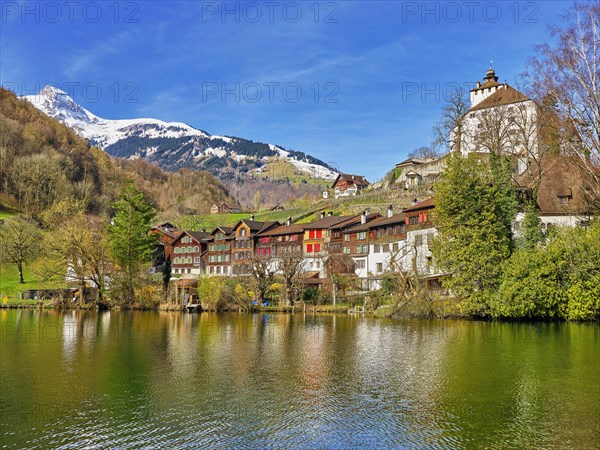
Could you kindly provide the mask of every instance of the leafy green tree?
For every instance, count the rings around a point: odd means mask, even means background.
[[[151,226],[155,219],[155,211],[151,203],[146,200],[140,190],[131,182],[127,182],[113,207],[116,211],[109,232],[109,239],[112,256],[122,272],[122,280],[127,302],[132,302],[134,298],[134,292],[140,278],[140,274],[151,263],[154,250],[157,243],[157,236],[150,233]]]
[[[541,227],[541,221],[535,205],[532,201],[527,205],[524,217],[520,225],[520,235],[518,241],[517,240],[519,247],[529,250],[534,248],[545,239]]]
[[[503,261],[510,257],[512,250],[512,223],[518,208],[518,200],[510,179],[510,169],[507,162],[493,155],[485,156],[473,154],[464,159],[456,154],[449,158],[447,167],[436,186],[436,204],[434,221],[439,233],[434,242],[432,250],[437,267],[447,274],[443,281],[445,286],[464,303],[466,313],[485,314],[487,307],[485,301],[488,294],[496,289],[499,281]]]
[[[0,226],[0,247],[2,260],[16,265],[19,273],[19,283],[24,284],[24,280],[23,269],[26,264],[32,261],[38,253],[40,248],[41,233],[35,223],[29,220],[19,217],[6,219]]]
[[[514,318],[555,318],[577,320],[597,320],[600,316],[600,222],[594,221],[589,228],[579,228],[561,227],[546,245],[539,245],[532,249],[518,249],[503,266],[500,286],[492,304],[491,315],[495,317]]]

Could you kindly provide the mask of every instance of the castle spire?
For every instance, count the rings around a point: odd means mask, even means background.
[[[498,77],[496,75],[495,71],[492,66],[493,61],[490,61],[490,66],[486,73],[486,77],[484,78],[484,82],[489,82],[493,81],[496,82],[498,81]]]

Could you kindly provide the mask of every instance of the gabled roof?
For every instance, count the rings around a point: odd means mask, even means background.
[[[405,209],[404,212],[412,212],[421,210],[426,209],[430,209],[435,207],[435,203],[433,198],[429,198],[410,207]]]
[[[209,240],[212,238],[210,233],[209,232],[201,231],[202,232],[188,231],[190,232],[185,232],[197,241],[199,241],[197,242]]]
[[[219,226],[213,230],[210,234],[213,235],[220,231],[221,232],[227,237],[231,235],[233,231],[233,227],[221,226]]]
[[[211,239],[211,234],[207,232],[184,231],[182,231],[171,243],[171,245],[176,245],[174,244],[178,241],[185,235],[189,236],[197,242],[200,243],[203,241],[207,241]]]
[[[413,165],[420,165],[429,162],[433,161],[433,159],[423,159],[415,158],[411,157],[395,165],[398,167]]]
[[[355,216],[328,216],[316,221],[310,223],[304,224],[304,229],[328,229]]]
[[[385,226],[402,223],[406,221],[406,217],[404,213],[400,213],[392,216],[393,217],[380,217],[368,222],[364,224],[359,224],[346,230],[346,232],[353,232],[368,231],[368,230],[380,227]]]
[[[235,232],[243,222],[250,230],[251,234],[255,234],[272,228],[275,226],[279,225],[279,222],[275,221],[260,222],[248,219],[242,219],[233,227],[232,232]]]
[[[363,176],[351,174],[339,174],[333,183],[331,188],[334,188],[338,182],[338,181],[343,180],[351,184],[355,184],[357,186],[361,187],[365,187],[369,185],[369,183]]]
[[[344,221],[330,227],[330,229],[345,229],[356,226],[356,225],[360,225],[362,219],[361,215],[355,215]],[[371,213],[366,216],[366,221],[367,223],[381,217],[381,213]]]
[[[515,89],[507,85],[505,87],[501,88],[479,103],[472,107],[469,111],[473,111],[496,107],[511,104],[527,101],[531,99]]]
[[[303,224],[293,224],[291,225],[283,225],[272,228],[266,231],[260,233],[260,236],[266,236],[264,237],[273,236],[279,236],[293,234],[303,234],[305,227]]]

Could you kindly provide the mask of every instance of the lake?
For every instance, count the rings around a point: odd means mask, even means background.
[[[560,323],[504,323],[465,321],[401,321],[342,315],[177,313],[161,312],[18,310],[0,310],[0,442],[2,448],[160,447],[165,448],[521,448],[598,448],[600,444],[600,327],[596,324]]]

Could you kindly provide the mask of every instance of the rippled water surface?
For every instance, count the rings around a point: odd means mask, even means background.
[[[188,314],[157,312],[70,312],[19,310],[0,310],[0,441],[2,448],[76,448],[89,447],[360,448],[595,448],[600,446],[600,327],[595,324],[532,324],[435,321],[389,321],[358,317],[269,314]]]

